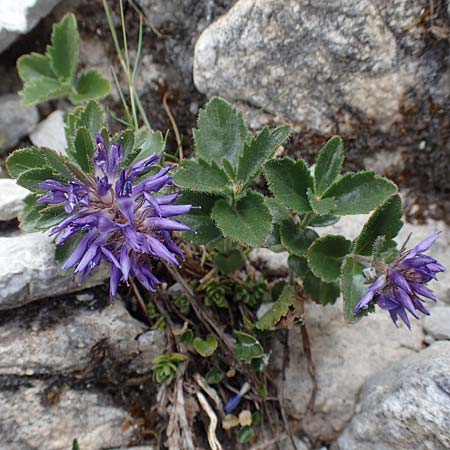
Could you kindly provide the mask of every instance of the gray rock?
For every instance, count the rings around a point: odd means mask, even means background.
[[[266,110],[296,123],[301,122],[312,128],[326,133],[335,128],[332,119],[342,106],[376,119],[381,127],[387,128],[400,114],[399,108],[403,97],[410,88],[421,89],[441,105],[448,101],[448,69],[449,63],[448,46],[427,48],[424,37],[425,29],[410,25],[416,22],[427,2],[423,0],[413,2],[395,1],[386,6],[384,0],[262,0],[239,0],[231,10],[208,27],[201,35],[195,46],[194,65],[194,82],[198,89],[209,96],[218,95]]]
[[[427,349],[388,368],[380,374],[376,374],[364,385],[355,415],[350,425],[338,439],[340,450],[404,450],[413,448],[419,450],[446,450],[450,448],[450,342],[437,342]]]
[[[350,326],[344,322],[341,301],[333,306],[323,306],[311,303],[306,304],[305,319],[311,343],[312,355],[316,367],[317,391],[314,413],[307,412],[307,407],[312,391],[312,383],[307,370],[307,364],[298,328],[289,332],[289,361],[285,375],[284,396],[288,410],[296,416],[305,416],[302,422],[302,428],[314,443],[318,440],[328,442],[333,441],[349,422],[353,414],[358,392],[368,377],[396,362],[422,349],[423,333],[421,327],[415,325],[411,331],[403,327],[397,329],[387,314],[375,314],[356,324]],[[281,355],[281,349],[274,349],[273,355]]]
[[[16,145],[21,138],[28,135],[35,127],[39,119],[39,115],[36,107],[27,107],[23,106],[21,99],[17,94],[9,94],[0,97],[0,152],[5,149],[11,148]]]
[[[424,321],[424,326],[425,332],[432,336],[436,340],[450,340],[450,306],[437,306],[433,308],[430,316],[426,317]]]
[[[41,381],[31,381],[17,388],[0,390],[0,433],[1,439],[0,450],[29,450],[33,449],[64,450],[72,448],[72,441],[76,438],[81,449],[94,450],[115,447],[126,446],[136,433],[137,427],[134,423],[133,419],[126,411],[112,404],[111,400],[100,392],[76,390],[64,387],[58,388],[57,392],[52,392],[53,402],[49,404],[47,393],[49,386]]]
[[[0,1],[0,52],[6,49],[19,35],[24,34],[31,30],[38,22],[41,18],[45,17],[60,0],[29,0],[25,1],[7,0]]]
[[[144,325],[132,318],[120,300],[115,300],[112,305],[101,309],[92,310],[86,307],[81,308],[69,300],[65,301],[49,301],[42,305],[36,305],[31,311],[28,307],[15,310],[11,318],[0,326],[0,375],[28,376],[45,374],[54,375],[64,374],[85,369],[91,361],[94,345],[101,343],[109,352],[110,356],[119,362],[126,362],[140,354],[136,338],[145,331]],[[152,347],[149,341],[145,352],[160,351],[161,347]]]
[[[65,150],[67,146],[67,142],[64,129],[64,111],[57,110],[52,112],[49,116],[38,124],[35,130],[29,136],[32,143],[36,146],[46,147],[54,150],[61,154],[65,154]]]
[[[281,252],[277,253],[265,248],[256,248],[249,253],[249,257],[250,261],[254,264],[261,270],[265,272],[270,275],[279,276],[283,276],[287,275],[288,271],[288,267],[287,262],[289,256],[287,252]]]
[[[105,267],[101,266],[94,271],[90,277],[81,285],[78,281],[74,281],[70,273],[62,271],[54,260],[54,253],[55,247],[52,239],[42,233],[29,233],[11,237],[0,237],[0,310],[18,307],[34,300],[62,294],[101,284],[108,277],[108,272]]]
[[[152,367],[153,359],[164,352],[166,344],[165,334],[157,329],[147,331],[139,336],[137,340],[137,346],[140,353],[136,358],[134,358],[130,366],[130,369],[139,373],[144,373],[149,372]]]
[[[8,221],[16,218],[23,208],[23,199],[29,194],[28,190],[18,185],[15,180],[7,178],[0,178],[0,221]]]

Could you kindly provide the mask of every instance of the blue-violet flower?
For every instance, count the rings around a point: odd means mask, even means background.
[[[368,308],[369,304],[375,303],[383,309],[389,311],[393,322],[397,325],[398,316],[410,328],[411,326],[407,312],[417,319],[419,318],[418,311],[429,316],[429,312],[424,306],[422,296],[436,302],[436,298],[430,289],[425,286],[429,281],[436,279],[436,274],[446,270],[436,259],[424,254],[433,244],[439,236],[440,232],[436,231],[409,251],[401,251],[397,259],[392,263],[388,265],[379,264],[382,270],[381,274],[361,299],[353,311],[355,315]]]
[[[110,267],[110,297],[115,297],[120,282],[127,282],[130,276],[134,276],[147,290],[154,291],[159,282],[152,272],[152,260],[160,258],[174,265],[179,265],[177,258],[184,255],[172,239],[171,232],[189,230],[187,226],[171,218],[190,212],[191,205],[174,205],[179,193],[154,195],[162,189],[173,185],[169,172],[170,168],[165,168],[146,178],[141,176],[148,172],[160,159],[160,155],[153,154],[135,163],[128,168],[120,168],[123,158],[122,144],[111,143],[108,150],[102,137],[97,135],[97,146],[93,159],[94,175],[86,174],[83,179],[70,182],[68,186],[53,180],[47,180],[39,184],[41,188],[48,191],[47,195],[39,199],[39,203],[56,204],[65,203],[65,211],[70,215],[50,231],[52,235],[57,235],[56,243],[61,244],[78,234],[81,239],[73,252],[63,266],[64,269],[75,268],[74,274],[80,273],[82,281],[103,259]]]

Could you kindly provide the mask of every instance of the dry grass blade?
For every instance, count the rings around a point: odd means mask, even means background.
[[[197,392],[196,395],[201,406],[210,419],[210,423],[209,425],[207,434],[208,440],[211,450],[224,450],[217,438],[216,434],[215,434],[218,422],[217,416],[215,414],[205,397],[201,392]]]

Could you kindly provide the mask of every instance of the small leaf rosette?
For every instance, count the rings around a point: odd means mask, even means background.
[[[83,174],[83,179],[64,184],[55,180],[46,180],[38,186],[49,192],[38,202],[51,205],[64,203],[65,212],[71,214],[51,230],[51,235],[57,235],[56,240],[57,244],[63,244],[77,235],[79,242],[63,266],[64,269],[75,268],[75,274],[80,273],[82,281],[103,260],[110,266],[110,297],[115,297],[120,282],[127,282],[130,276],[137,278],[143,286],[153,292],[159,282],[153,273],[151,262],[160,258],[174,265],[178,265],[177,256],[183,258],[183,254],[172,238],[171,232],[190,230],[187,226],[172,218],[190,212],[191,205],[174,205],[179,193],[157,195],[162,189],[172,186],[172,178],[169,174],[170,168],[165,168],[152,175],[144,177],[160,160],[160,154],[152,154],[127,168],[121,168],[123,157],[122,143],[113,143],[107,148],[102,137],[97,135],[96,151],[93,158],[94,174]]]

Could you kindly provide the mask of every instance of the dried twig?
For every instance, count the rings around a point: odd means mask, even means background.
[[[216,390],[212,388],[207,384],[205,380],[199,373],[195,373],[193,377],[195,381],[199,386],[199,387],[207,393],[210,398],[214,401],[216,408],[218,411],[222,419],[224,417],[223,408],[223,404]]]
[[[201,392],[197,392],[196,395],[201,406],[208,416],[210,420],[210,424],[209,425],[207,434],[208,440],[211,450],[223,450],[223,449],[215,434],[218,422],[217,416],[215,414],[205,397]]]
[[[184,157],[183,152],[180,134],[174,117],[171,111],[167,101],[168,93],[168,91],[166,91],[163,96],[163,106],[170,121],[175,134],[175,138],[176,138],[179,155],[179,160],[182,161]]]

